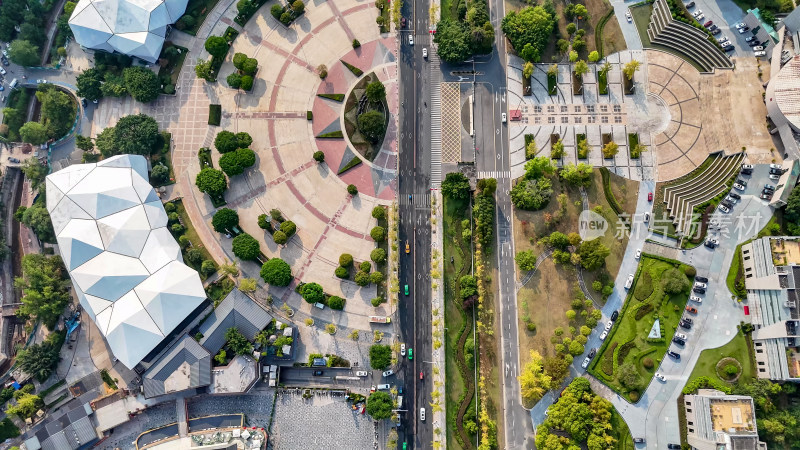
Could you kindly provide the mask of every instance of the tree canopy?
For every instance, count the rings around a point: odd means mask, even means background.
[[[245,169],[255,165],[255,154],[251,149],[245,148],[241,148],[234,151],[223,154],[219,160],[219,167],[229,176],[234,176],[242,173]]]
[[[113,141],[117,151],[113,154],[135,154],[147,156],[159,147],[161,140],[158,128],[158,123],[150,116],[143,114],[123,116],[114,127]]]
[[[518,378],[520,383],[520,388],[523,399],[532,404],[538,401],[551,387],[551,377],[543,371],[543,359],[537,351],[531,349],[530,354],[530,361],[524,367]]]
[[[387,345],[376,344],[371,346],[369,351],[370,361],[370,367],[377,370],[384,370],[389,367],[391,360],[391,347]]]
[[[241,332],[236,327],[231,327],[226,330],[225,337],[227,344],[232,351],[238,355],[248,355],[253,353],[253,346]]]
[[[472,54],[468,39],[466,27],[461,23],[453,21],[449,19],[445,19],[437,23],[437,31],[434,35],[434,42],[438,45],[437,50],[438,56],[444,61],[448,63],[459,63],[464,61],[469,58]]]
[[[136,101],[147,103],[156,99],[160,93],[160,82],[157,75],[153,71],[143,67],[138,66],[134,66],[123,69],[123,75],[126,89]]]
[[[215,231],[223,233],[230,231],[239,224],[239,217],[237,211],[227,208],[222,208],[214,214],[212,221],[212,225]]]
[[[572,163],[568,163],[560,170],[559,175],[568,183],[575,186],[583,186],[588,187],[591,181],[591,176],[593,172],[593,166],[581,162],[576,165]]]
[[[38,146],[46,142],[48,138],[47,128],[42,123],[31,121],[26,123],[19,128],[19,133],[23,142]]]
[[[103,73],[96,68],[92,67],[79,74],[76,80],[77,89],[77,95],[91,101],[98,100],[103,97],[102,85],[103,81]]]
[[[229,47],[227,41],[223,37],[219,36],[209,36],[205,42],[204,46],[206,50],[211,55],[216,58],[223,58],[228,51]]]
[[[196,184],[199,190],[213,196],[217,196],[222,195],[227,188],[227,181],[223,172],[212,168],[206,167],[201,170],[196,177]]]
[[[291,268],[289,264],[280,258],[272,258],[263,264],[260,273],[261,278],[267,283],[274,286],[288,286],[292,279]]]
[[[256,260],[260,253],[260,245],[258,241],[250,235],[246,233],[243,233],[232,239],[232,248],[234,255],[243,260]]]
[[[36,201],[29,207],[20,206],[14,215],[17,220],[30,228],[36,235],[40,241],[48,243],[56,243],[55,233],[50,215],[46,208],[44,201]]]
[[[57,139],[62,137],[69,131],[75,120],[76,116],[76,105],[72,97],[65,92],[51,84],[39,85],[36,96],[41,105],[41,121],[45,126],[49,138]]]
[[[40,254],[33,253],[24,255],[21,262],[22,270],[22,276],[15,279],[15,287],[23,291],[22,304],[17,312],[17,316],[28,317],[35,317],[43,322],[48,328],[53,329],[71,298],[68,290],[70,286],[66,270],[60,256],[48,256]]]
[[[28,67],[41,65],[41,58],[39,52],[39,47],[26,40],[17,39],[17,40],[12,41],[8,49],[8,56],[11,61],[18,65]],[[13,30],[13,26],[10,28]]]
[[[32,345],[20,351],[17,355],[17,362],[22,370],[32,376],[40,382],[46,381],[56,368],[60,359],[60,350],[64,340],[64,334],[61,332],[53,332],[42,343]]]
[[[381,112],[374,110],[370,110],[359,115],[357,119],[358,127],[359,131],[372,143],[378,143],[383,137],[385,130],[385,121],[384,116]]]
[[[661,278],[662,289],[668,294],[678,294],[687,290],[692,284],[683,272],[676,268],[670,268],[663,272]]]
[[[366,412],[375,420],[382,420],[390,418],[392,414],[393,404],[392,397],[387,392],[379,391],[371,393],[366,402]]]
[[[578,252],[580,256],[581,265],[587,270],[594,270],[598,269],[604,265],[606,257],[610,255],[610,249],[603,244],[598,237],[592,240],[586,241],[580,244]]]
[[[384,84],[380,80],[376,80],[368,84],[366,88],[366,96],[369,101],[375,103],[379,103],[383,101],[386,96],[386,92]]]
[[[462,172],[453,172],[446,174],[445,179],[441,185],[442,194],[445,196],[455,200],[464,200],[468,199],[470,192],[470,184],[468,179]]]
[[[555,26],[556,19],[541,6],[530,6],[518,11],[512,11],[503,19],[501,27],[517,53],[526,61],[539,62],[543,51]]]
[[[309,303],[315,303],[322,302],[325,297],[324,292],[322,286],[317,283],[313,282],[311,283],[307,283],[302,286],[300,290],[301,296]]]
[[[514,205],[518,208],[526,210],[538,210],[544,208],[548,203],[553,193],[552,184],[550,180],[546,178],[534,179],[527,179],[523,178],[516,183],[511,191],[511,199]]]

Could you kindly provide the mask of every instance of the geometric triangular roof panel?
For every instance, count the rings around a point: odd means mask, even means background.
[[[80,303],[95,322],[108,343],[112,353],[131,370],[205,300],[206,295],[198,273],[183,263],[180,246],[167,228],[168,218],[161,202],[149,184],[146,161],[139,155],[121,155],[93,164],[74,165],[46,177],[47,206],[52,218],[61,255],[69,272]]]

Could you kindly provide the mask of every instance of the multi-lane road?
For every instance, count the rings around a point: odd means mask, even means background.
[[[431,40],[428,31],[428,0],[404,2],[402,14],[407,20],[407,26],[399,31],[400,96],[401,100],[399,146],[399,175],[398,179],[400,260],[399,267],[400,300],[398,317],[401,341],[414,350],[414,358],[400,363],[398,382],[406,392],[400,439],[412,448],[430,448],[433,438],[431,402],[432,356],[430,282],[431,241],[430,206],[431,172],[430,139],[430,73],[428,60],[422,57],[423,47],[430,50]],[[420,408],[426,408],[426,422],[420,419]],[[413,36],[414,45],[409,45],[409,36]],[[405,295],[405,285],[408,285],[409,295]],[[410,253],[405,252],[407,241]],[[420,372],[425,379],[420,380]]]

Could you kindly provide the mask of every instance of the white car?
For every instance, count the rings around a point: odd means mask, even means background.
[[[603,341],[608,336],[608,332],[609,331],[605,330],[599,335],[600,340]]]
[[[632,17],[630,11],[626,11],[626,16],[627,22],[631,23],[632,21]]]
[[[778,181],[780,180],[780,176],[776,174],[773,174],[769,175],[769,178],[774,181]]]
[[[770,164],[770,168],[773,169],[782,169],[782,166],[778,164]]]
[[[703,14],[702,10],[699,9],[694,12],[691,14],[695,17],[697,17]]]
[[[764,49],[764,47],[759,45],[760,46],[754,46],[752,49],[755,51],[763,51]]]
[[[423,58],[427,58],[428,56],[428,52],[426,47],[424,48],[423,48],[422,52]]]
[[[695,18],[698,22],[702,23],[705,17],[703,14],[701,14],[695,17]]]
[[[641,249],[637,249],[636,253],[635,254],[635,259],[639,259],[641,255]]]
[[[609,331],[612,327],[614,322],[609,320],[605,326],[605,331]]]
[[[739,22],[741,23],[737,23],[735,26],[736,29],[740,29],[746,26],[743,22]]]
[[[409,44],[410,45],[414,46],[414,42],[413,35],[409,35],[409,40],[408,38]]]
[[[733,204],[739,203],[738,202],[738,200],[730,196],[727,196],[725,200]]]
[[[707,289],[707,284],[705,283],[699,282],[695,282],[694,285],[694,287],[703,289]]]
[[[754,56],[758,57],[762,57],[766,55],[766,52],[764,51],[756,51],[755,53],[754,51]]]
[[[44,84],[48,83],[47,80],[41,79],[37,79],[36,82],[38,84]]]
[[[744,191],[746,187],[738,183],[734,183],[733,186],[733,188],[738,190],[740,191]]]
[[[6,75],[7,72],[6,71],[4,68],[0,67],[0,74],[5,75]]]
[[[718,41],[720,42],[720,46],[725,47],[729,45],[732,45],[730,41],[725,38],[726,39],[722,41]]]
[[[724,205],[720,204],[719,206],[718,204],[718,208],[721,212],[725,213],[729,213],[730,211],[730,209]]]
[[[691,297],[690,295],[690,300],[698,303],[702,303],[702,298],[692,295]]]
[[[383,377],[388,377],[392,375],[394,375],[394,371],[390,369],[391,370],[384,371],[383,373]]]
[[[421,421],[425,421],[425,408],[423,407],[421,408],[420,409],[420,419]]]
[[[591,358],[587,357],[583,360],[583,361],[581,365],[582,368],[586,369],[591,361]]]
[[[754,169],[754,166],[751,164],[742,164],[742,169]]]
[[[675,336],[685,341],[687,340],[687,335],[682,333],[676,333]]]
[[[366,377],[368,376],[368,372],[366,371],[359,371],[355,372],[355,375],[359,377]]]
[[[749,28],[747,27],[743,27],[738,30],[739,34],[743,34],[748,31],[749,31]]]
[[[507,120],[507,116],[505,112],[501,113],[501,121],[504,123],[506,123]]]
[[[403,356],[405,356],[406,352],[406,348],[405,344],[401,344],[400,353]]]
[[[724,35],[717,39],[718,43],[722,44],[727,41],[728,41],[728,38]]]
[[[666,377],[662,374],[657,372],[654,376],[659,380],[663,382],[666,382]]]

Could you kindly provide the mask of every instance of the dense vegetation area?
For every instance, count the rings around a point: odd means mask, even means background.
[[[489,13],[486,0],[460,0],[457,6],[455,17],[451,18],[446,17],[437,24],[437,31],[434,37],[434,41],[438,46],[438,55],[444,61],[450,63],[460,63],[475,55],[491,53],[495,35],[495,31],[489,19]]]

